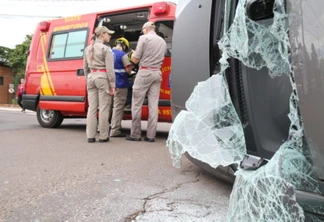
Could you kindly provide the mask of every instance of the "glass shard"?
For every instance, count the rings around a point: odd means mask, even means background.
[[[181,156],[184,152],[188,152],[191,156],[210,165],[215,168],[220,165],[226,166],[230,164],[239,162],[244,156],[246,152],[244,135],[241,123],[232,103],[229,94],[227,85],[222,74],[213,76],[205,82],[201,82],[195,87],[194,91],[186,103],[187,111],[181,111],[178,115],[171,127],[167,143],[173,162],[176,167],[180,167]]]

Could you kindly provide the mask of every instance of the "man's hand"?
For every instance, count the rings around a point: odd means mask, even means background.
[[[138,64],[140,60],[135,57],[132,57],[131,61],[135,64]]]
[[[115,94],[115,88],[110,88],[109,90],[109,94],[112,96],[116,95]]]
[[[130,61],[132,62],[132,56],[134,52],[134,50],[132,50],[128,52],[127,55]]]

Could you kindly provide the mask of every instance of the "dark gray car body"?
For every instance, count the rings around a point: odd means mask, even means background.
[[[297,88],[300,102],[300,111],[304,120],[305,132],[309,144],[314,167],[319,179],[324,180],[324,135],[323,131],[324,121],[324,15],[323,10],[324,6],[324,2],[320,0],[300,1],[293,1],[291,0],[287,2],[287,7],[289,18],[289,32],[291,36],[290,40],[292,48],[292,58],[296,79]]]

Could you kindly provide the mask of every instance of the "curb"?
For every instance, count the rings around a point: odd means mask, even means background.
[[[21,112],[21,109],[19,105],[11,104],[0,104],[0,110],[5,111],[10,111]],[[36,113],[33,111],[25,110],[27,111],[24,113]]]
[[[0,104],[0,107],[4,107],[13,108],[20,108],[19,105],[13,104]]]

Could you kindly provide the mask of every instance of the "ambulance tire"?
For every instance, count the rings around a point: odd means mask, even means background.
[[[62,114],[58,111],[50,110],[44,110],[37,107],[37,119],[40,125],[45,128],[56,128],[60,126],[64,118]]]

